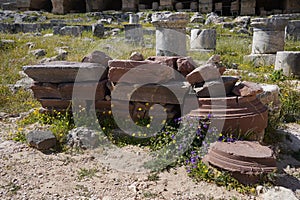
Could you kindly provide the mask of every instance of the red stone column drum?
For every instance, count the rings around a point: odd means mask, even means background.
[[[244,141],[237,141],[232,143],[228,142],[216,142],[211,145],[209,152],[204,158],[203,161],[219,168],[227,170],[233,175],[236,179],[245,184],[251,184],[256,183],[259,179],[259,175],[263,174],[270,173],[276,170],[276,159],[272,150],[268,147],[260,145],[258,142]]]
[[[224,120],[224,124],[223,129],[218,131],[225,133],[232,133],[237,136],[244,136],[249,135],[250,140],[262,141],[264,136],[264,130],[267,126],[268,120],[268,111],[266,106],[265,106],[254,96],[240,97],[235,96],[233,97],[207,98],[198,98],[199,108],[191,111],[189,114],[191,116],[198,116],[205,117],[209,114],[212,114],[212,118],[215,120]]]

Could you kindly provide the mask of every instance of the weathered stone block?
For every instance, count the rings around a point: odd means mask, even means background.
[[[108,76],[110,81],[115,82],[138,83],[151,83],[166,82],[174,78],[174,72],[172,68],[168,67],[164,67],[162,66],[158,63],[151,61],[143,61],[121,60],[112,60],[114,61],[109,61],[109,69]]]
[[[262,92],[264,92],[263,91],[262,87],[258,84],[253,82],[243,81],[234,87],[232,91],[235,95],[240,96],[249,96],[256,95]]]
[[[201,66],[195,69],[186,76],[187,81],[191,84],[194,85],[192,84],[200,83],[206,81],[219,79],[221,75],[225,72],[225,67],[221,65],[216,65],[211,63],[207,63],[207,64]]]
[[[131,84],[133,85],[121,83],[116,85],[115,89],[112,93],[112,98],[119,100],[128,100],[133,101],[146,102],[156,104],[156,103],[165,104],[182,104],[186,93],[189,92],[189,85],[183,82],[179,82],[173,81],[168,83],[160,84],[149,84],[145,85],[141,84]]]
[[[73,90],[76,90],[76,94],[75,98],[84,99],[88,99],[91,95],[95,98],[89,100],[104,100],[105,97],[108,92],[106,86],[107,79],[103,81],[99,82],[78,83],[74,84],[75,83],[65,83],[59,84],[58,88],[61,95],[61,98],[67,100],[71,100],[73,97]]]
[[[254,28],[253,39],[252,50],[252,54],[272,54],[277,52],[278,51],[283,51],[284,49],[285,42],[284,41],[284,31],[270,31],[259,29]]]
[[[58,85],[57,84],[47,83],[33,83],[35,84],[31,86],[31,88],[34,94],[35,98],[39,99],[46,98],[53,98],[60,99],[61,97],[61,95],[58,89]]]
[[[56,138],[52,132],[48,131],[33,131],[29,133],[28,133],[26,137],[27,141],[28,142],[30,146],[34,147],[40,150],[47,150],[55,146],[56,144]]]
[[[200,13],[209,13],[213,11],[213,0],[199,0],[199,9]]]
[[[79,127],[69,131],[68,139],[69,138],[68,144],[69,143],[73,148],[73,146],[78,147],[85,149],[90,149],[97,148],[100,144],[100,138],[99,140],[100,133],[94,130],[91,130],[87,128],[83,127]]]
[[[101,11],[105,9],[104,0],[86,0],[86,11],[88,12]]]
[[[79,82],[94,81],[99,81],[107,79],[106,67],[95,63],[68,62],[64,61],[60,61],[56,62],[51,62],[37,65],[25,66],[23,68],[24,71],[29,77],[38,82],[58,83],[69,82],[75,82],[75,80]]]
[[[186,76],[190,73],[197,67],[197,64],[192,60],[193,59],[189,57],[185,57],[183,58],[179,58],[177,61],[177,65],[178,69],[177,70],[184,76]]]
[[[125,41],[135,44],[140,45],[143,43],[143,32],[142,25],[140,24],[126,24],[124,25],[125,33]]]
[[[65,26],[61,28],[60,27],[59,34],[62,35],[67,35],[77,37],[81,36],[82,32],[81,27],[79,26]]]
[[[98,24],[93,24],[92,29],[93,35],[97,37],[102,38],[104,35],[105,29],[103,24],[102,24],[96,23]]]
[[[122,0],[122,10],[125,11],[137,11],[138,6],[139,2],[138,0]]]
[[[186,26],[189,21],[189,16],[184,13],[158,13],[152,16],[152,23],[156,28],[156,56],[186,56]]]
[[[258,182],[262,174],[272,173],[276,168],[276,159],[273,150],[266,146],[261,146],[258,142],[244,141],[236,141],[234,142],[216,142],[212,144],[208,154],[205,156],[204,161],[208,162],[213,165],[219,168],[227,170],[232,173],[232,176],[236,178],[240,182],[247,185],[249,184],[253,184]],[[269,199],[276,199],[277,195],[275,196]],[[283,196],[278,199],[283,199]],[[286,198],[289,199],[294,199],[292,198]]]
[[[300,41],[300,20],[290,20],[285,30],[285,36],[288,40],[289,39]]]
[[[244,56],[244,61],[248,62],[252,62],[254,65],[255,66],[268,66],[275,65],[276,58],[276,54],[252,54]]]
[[[283,70],[284,75],[289,76],[293,76],[300,77],[300,51],[278,51],[276,55],[275,70]]]
[[[38,99],[38,100],[41,104],[43,108],[45,108],[49,110],[65,110],[69,108],[69,109],[73,108],[70,106],[72,105],[70,100],[54,99],[42,98],[44,99]]]
[[[71,8],[66,7],[64,3],[66,1],[62,0],[51,0],[52,4],[53,7],[52,12],[56,14],[63,14],[67,13],[70,9]]]
[[[153,61],[163,65],[165,65],[177,70],[178,69],[177,64],[177,60],[182,57],[178,56],[150,56],[152,57],[148,57],[147,60]]]
[[[0,4],[2,9],[5,10],[16,10],[17,9],[17,5],[16,2],[9,2],[5,3],[2,3],[2,6],[0,2]]]
[[[250,0],[241,0],[241,7],[240,14],[243,15],[255,15],[255,13],[256,1]]]
[[[129,24],[138,24],[139,22],[139,15],[135,14],[129,14]]]
[[[94,51],[90,54],[84,57],[82,61],[83,62],[93,63],[97,63],[104,66],[108,67],[108,61],[113,59],[111,57],[107,55],[103,52],[97,50],[95,51]]]
[[[191,38],[190,43],[191,49],[205,49],[214,50],[216,47],[216,40],[217,34],[215,29],[202,29],[204,30],[197,29],[193,29],[191,32]]]
[[[17,8],[21,10],[29,10],[31,2],[31,0],[16,0]]]
[[[232,91],[232,89],[237,81],[238,81],[238,78],[226,76],[225,76],[221,78],[223,79],[210,81],[205,82],[203,86],[201,87],[195,87],[194,90],[196,92],[196,96],[199,97],[221,97],[227,95],[229,95]]]

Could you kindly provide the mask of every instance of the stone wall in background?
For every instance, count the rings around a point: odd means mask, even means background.
[[[0,7],[4,10],[13,10],[17,9],[22,10],[42,10],[59,14],[78,12],[96,12],[108,10],[139,11],[147,9],[158,10],[194,11],[198,11],[201,13],[217,12],[223,15],[261,15],[263,16],[267,15],[293,13],[300,12],[300,0],[287,0],[283,2],[275,2],[271,0],[244,0],[228,2],[224,0],[216,2],[215,0],[191,0],[187,1],[183,0],[118,0],[111,1],[107,0],[0,0]]]

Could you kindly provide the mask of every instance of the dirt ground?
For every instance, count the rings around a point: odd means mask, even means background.
[[[25,144],[12,141],[6,139],[8,134],[17,128],[14,124],[15,118],[0,121],[1,130],[0,135],[0,195],[1,199],[103,199],[107,200],[124,199],[231,199],[262,199],[260,195],[252,196],[242,195],[235,191],[228,191],[224,188],[205,182],[194,182],[187,174],[184,167],[175,168],[170,170],[159,173],[157,177],[151,176],[150,172],[135,170],[135,173],[128,170],[123,170],[126,162],[132,162],[129,166],[137,166],[140,160],[128,160],[123,162],[122,158],[118,156],[118,151],[127,151],[143,157],[143,149],[136,147],[127,147],[114,151],[108,150],[103,154],[104,149],[86,150],[80,153],[50,153],[46,154],[32,148]],[[291,188],[300,198],[299,170],[296,166],[300,166],[298,162],[290,156],[283,156],[280,161],[279,166],[284,169],[282,177],[278,180],[278,184]],[[299,134],[299,125],[293,125],[285,130],[287,134]],[[110,158],[115,157],[114,161]]]

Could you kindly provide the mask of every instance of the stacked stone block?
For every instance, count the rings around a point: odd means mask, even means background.
[[[169,10],[173,10],[174,6],[173,7],[174,1],[175,0],[160,0],[160,5],[159,9],[162,10],[167,10],[165,9]]]
[[[0,8],[4,10],[16,10],[17,8],[16,0],[0,0]]]
[[[199,0],[199,12],[202,13],[209,13],[213,11],[213,0]]]
[[[256,1],[254,0],[241,0],[241,7],[240,14],[243,15],[255,15]]]
[[[137,11],[139,2],[138,0],[122,0],[122,10],[125,11]]]
[[[105,101],[105,97],[110,94],[107,86],[107,70],[105,66],[95,63],[68,62],[62,61],[60,62],[53,62],[31,66],[24,66],[23,69],[25,73],[35,81],[31,88],[33,91],[34,95],[42,105],[45,108],[49,110],[64,110],[71,109],[71,102],[75,99],[82,99],[84,103],[83,108],[92,101],[95,101],[96,109],[101,111],[110,109],[110,102]],[[76,96],[73,96],[73,90],[76,86]],[[78,74],[82,74],[82,77],[77,77]],[[90,98],[91,94],[95,94]]]
[[[124,119],[128,118],[128,110],[129,108],[130,117],[135,121],[142,119],[149,118],[150,110],[153,105],[158,104],[162,106],[167,114],[167,119],[169,120],[175,117],[180,117],[180,107],[183,103],[183,99],[189,90],[189,85],[185,84],[184,74],[190,72],[194,68],[186,57],[173,57],[153,56],[143,61],[123,60],[115,60],[109,61],[109,66],[108,77],[109,81],[113,83],[114,87],[111,88],[112,100],[113,105],[119,112],[124,114]],[[174,91],[181,98],[175,96]],[[184,75],[180,76],[179,73]],[[178,74],[176,75],[175,70]]]
[[[256,97],[257,93],[261,92],[261,88],[252,83],[243,82],[238,85],[234,85],[238,78],[221,76],[226,69],[220,63],[220,57],[216,55],[210,58],[206,64],[199,67],[188,57],[174,56],[153,56],[141,61],[127,60],[112,60],[104,54],[97,51],[84,58],[83,62],[98,62],[96,63],[61,62],[56,62],[24,67],[24,72],[36,82],[31,86],[35,96],[41,103],[43,107],[49,110],[71,110],[73,102],[80,102],[79,106],[89,111],[94,108],[99,111],[115,110],[121,119],[131,119],[135,122],[153,117],[165,120],[169,120],[186,115],[206,117],[210,113],[216,114],[213,120],[225,120],[223,132],[236,130],[243,134],[250,130],[254,132],[254,140],[261,140],[267,124],[267,109]],[[157,106],[163,108],[162,112],[153,113],[152,108]],[[218,103],[214,108],[210,102]],[[223,107],[224,102],[227,106]]]

